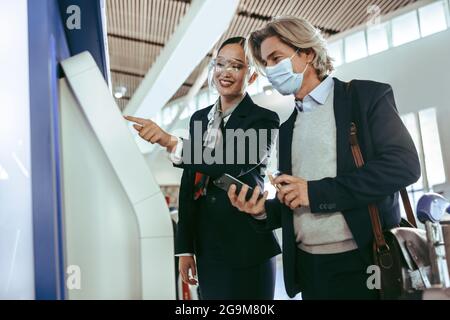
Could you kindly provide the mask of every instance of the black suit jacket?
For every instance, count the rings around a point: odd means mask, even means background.
[[[391,86],[386,84],[369,81],[353,80],[349,91],[347,83],[334,78],[334,112],[337,130],[337,177],[308,182],[308,192],[311,212],[316,214],[338,212],[342,212],[365,261],[371,264],[371,257],[367,255],[370,250],[364,250],[372,243],[373,237],[371,223],[367,207],[371,203],[377,203],[383,228],[397,226],[401,220],[398,199],[399,190],[417,181],[420,176],[420,164],[414,144],[397,111]],[[294,231],[292,210],[275,199],[266,202],[267,219],[263,222],[253,221],[259,228],[272,229],[282,227],[283,243],[283,262],[285,286],[288,294],[293,297],[301,290],[298,277],[296,279],[296,243]],[[280,128],[279,150],[279,171],[292,175],[292,166],[291,149],[293,132],[297,110],[290,117]],[[358,138],[366,164],[357,170],[352,156],[349,139],[350,135],[350,125],[353,120],[357,124]]]
[[[270,134],[272,130],[278,131],[279,123],[279,118],[277,114],[269,110],[257,106],[247,94],[243,100],[234,110],[226,124],[224,129],[257,129],[268,129],[268,147],[258,151],[258,157],[252,159],[249,154],[250,147],[248,139],[245,146],[245,161],[241,164],[231,163],[215,164],[194,163],[194,151],[190,160],[176,166],[184,169],[181,182],[179,198],[179,219],[176,237],[176,254],[185,253],[195,253],[197,257],[202,256],[202,244],[198,242],[201,237],[199,224],[207,225],[208,229],[217,232],[217,243],[208,245],[214,245],[220,250],[225,262],[232,267],[242,267],[255,265],[282,252],[272,231],[262,233],[257,231],[252,224],[252,218],[234,208],[231,204],[226,192],[213,185],[210,181],[227,173],[253,187],[257,185],[263,187],[263,171],[266,166],[271,147],[276,135]],[[202,137],[207,129],[208,120],[207,116],[213,105],[194,113],[190,120],[190,140],[183,140],[183,149],[184,157],[187,146],[193,148],[194,142],[194,121],[201,121]],[[193,200],[195,172],[201,172],[211,177],[207,191],[207,195],[198,200]],[[224,134],[224,151],[229,141]],[[223,156],[226,160],[226,150]],[[235,154],[235,158],[239,155]]]

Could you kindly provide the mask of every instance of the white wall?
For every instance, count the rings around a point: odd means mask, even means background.
[[[0,46],[0,64],[2,68],[0,75],[0,217],[0,299],[34,299],[34,274],[31,197],[30,146],[29,89],[27,0],[0,0],[0,38],[2,42]]]
[[[355,78],[368,79],[388,83],[392,85],[398,109],[401,114],[416,112],[420,110],[433,107],[437,109],[437,117],[442,149],[447,181],[450,175],[450,127],[449,123],[450,117],[450,29],[366,58],[358,61],[340,66],[334,75],[345,81]]]

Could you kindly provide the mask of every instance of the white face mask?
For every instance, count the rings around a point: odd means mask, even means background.
[[[264,68],[269,81],[272,85],[280,94],[284,95],[288,95],[295,94],[301,87],[303,82],[304,76],[309,64],[308,63],[302,73],[294,73],[292,63],[291,61],[292,59],[298,51],[297,50],[292,57],[284,59],[280,62],[274,66]]]

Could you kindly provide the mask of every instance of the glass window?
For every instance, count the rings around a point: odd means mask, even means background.
[[[422,137],[424,157],[426,167],[428,183],[430,187],[446,182],[440,139],[437,122],[436,111],[435,107],[430,109],[426,109],[419,112],[420,129]]]
[[[214,92],[209,91],[209,101],[208,105],[216,104],[214,103],[216,102],[218,98],[218,94],[216,93],[212,93]]]
[[[180,105],[183,109],[182,113],[180,115],[180,120],[183,120],[189,117],[189,110],[188,105],[185,104],[187,103],[183,103]]]
[[[164,107],[162,110],[161,115],[159,114],[155,117],[155,121],[157,124],[161,124],[164,126],[166,126],[170,124],[174,121],[176,116],[178,112],[179,105],[178,104],[175,104]]]
[[[402,15],[392,20],[392,29],[393,45],[398,46],[420,38],[419,26],[417,18],[417,14],[416,11],[412,11],[412,12]]]
[[[422,173],[427,176],[425,180],[422,176],[414,185],[408,187],[408,192],[413,205],[416,206],[418,201],[423,194],[432,190],[435,185],[441,184],[446,182],[441,148],[436,115],[436,108],[421,110],[418,114],[414,113],[403,115],[402,119],[412,138],[419,154],[419,158],[421,163]]]
[[[367,48],[366,43],[365,32],[361,31],[349,36],[345,38],[345,61],[348,62],[354,61],[367,56]]]
[[[203,91],[205,92],[200,93],[198,97],[198,103],[196,107],[196,110],[204,108],[208,106],[209,106],[209,96],[208,91]]]
[[[260,75],[255,81],[255,82],[248,86],[247,89],[248,94],[252,96],[258,94],[258,84],[260,80],[259,81]]]
[[[415,145],[416,149],[419,153],[420,155],[422,149],[421,140],[418,123],[416,114],[412,113],[410,113],[401,116],[402,120],[411,136]],[[421,176],[419,180],[413,185],[412,185],[410,189],[418,190],[422,190],[424,188],[424,184],[422,176]],[[420,160],[422,160],[422,157],[420,157]],[[421,166],[423,167],[423,165],[421,162]]]
[[[175,119],[178,113],[179,107],[179,105],[177,104],[173,104],[170,108],[170,115],[171,121],[169,122],[173,123],[171,122],[175,121]]]
[[[426,36],[447,29],[447,24],[445,14],[445,6],[443,1],[439,1],[426,6],[419,9],[420,27],[422,36]]]
[[[343,48],[343,42],[342,40],[338,40],[328,44],[328,48],[330,56],[334,59],[334,66],[336,67],[343,64],[344,63]]]
[[[389,48],[387,28],[388,24],[384,23],[368,28],[367,32],[368,50],[370,55],[378,53],[386,50]]]
[[[180,115],[179,120],[183,120],[189,117],[196,111],[200,108],[203,108],[207,106],[209,102],[209,98],[207,94],[205,97],[201,96],[203,97],[201,98],[205,100],[200,101],[200,99],[199,95],[198,95],[194,97],[189,101],[187,101],[187,99],[182,100],[182,102],[180,102],[178,107],[183,109],[183,110]],[[198,104],[202,102],[202,105]]]
[[[198,94],[196,97],[192,98],[192,99],[188,104],[188,112],[189,116],[193,116],[192,115],[198,108]]]
[[[412,113],[401,116],[404,123],[412,138],[416,148],[419,154],[419,158],[422,163],[422,148],[420,135],[418,123],[417,118],[417,114]],[[408,187],[407,189],[411,203],[413,208],[417,206],[417,202],[423,194],[425,189],[423,176],[421,176],[419,180],[414,184]],[[406,213],[404,209],[402,201],[400,201],[402,205],[401,206],[401,212],[402,216],[406,218]],[[423,169],[423,165],[421,162],[421,166]]]

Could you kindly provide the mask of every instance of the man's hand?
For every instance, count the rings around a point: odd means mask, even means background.
[[[181,276],[184,283],[192,285],[196,285],[197,284],[197,280],[195,278],[197,274],[196,268],[196,264],[193,256],[183,256],[179,257],[179,271]],[[192,275],[192,279],[189,275],[189,270],[191,270]]]
[[[129,116],[124,116],[125,119],[135,123],[133,126],[139,133],[139,136],[143,139],[153,144],[157,143],[161,146],[166,148],[170,153],[174,150],[177,144],[177,138],[169,134],[159,127],[156,123],[151,120],[145,119]]]
[[[265,212],[264,204],[268,196],[268,192],[266,191],[261,199],[257,200],[261,192],[259,187],[256,187],[253,192],[252,197],[246,202],[246,195],[248,190],[248,186],[246,185],[243,186],[239,194],[240,195],[236,195],[236,185],[231,185],[228,191],[228,196],[230,200],[232,205],[242,212],[249,214],[254,216],[259,215]]]
[[[278,185],[281,188],[277,194],[278,199],[292,210],[301,206],[309,207],[308,188],[307,181],[301,178],[296,177],[287,175],[282,175],[274,179],[274,183]]]

